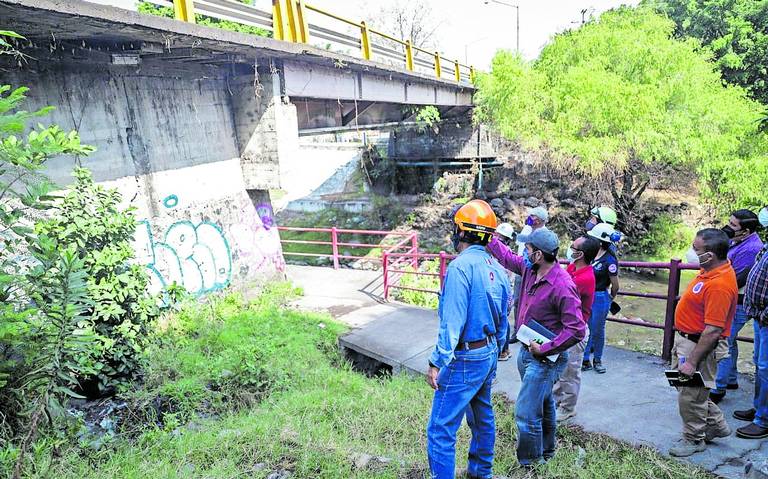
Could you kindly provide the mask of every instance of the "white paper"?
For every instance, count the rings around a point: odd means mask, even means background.
[[[532,329],[525,325],[521,325],[516,334],[516,338],[522,343],[528,346],[530,346],[531,341],[535,341],[540,344],[544,344],[550,342],[550,340]],[[560,354],[554,354],[546,357],[553,362],[557,360]]]

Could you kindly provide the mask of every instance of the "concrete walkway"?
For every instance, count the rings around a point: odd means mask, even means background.
[[[583,373],[581,393],[574,422],[588,431],[602,433],[633,444],[651,446],[666,454],[670,446],[680,437],[681,421],[678,414],[676,390],[668,386],[663,373],[664,363],[657,357],[607,346],[603,360],[609,371],[601,375],[591,372]],[[340,317],[341,321],[353,325],[362,325],[340,339],[340,345],[390,365],[394,372],[425,374],[428,356],[433,348],[438,328],[436,311],[392,303],[365,307]],[[768,457],[768,441],[755,441],[740,439],[733,435],[709,445],[706,451],[690,457],[689,461],[722,477],[743,477],[744,464],[749,460],[759,462]],[[730,391],[721,406],[733,430],[745,424],[732,418],[732,410],[751,407],[753,387],[748,377],[740,377],[740,390]],[[506,393],[510,399],[516,398],[520,383],[515,360],[517,349],[516,345],[512,360],[499,363],[496,391]]]

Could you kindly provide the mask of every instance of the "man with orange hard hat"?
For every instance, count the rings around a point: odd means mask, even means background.
[[[429,359],[427,382],[435,390],[431,413],[427,429],[427,452],[432,479],[454,479],[456,433],[465,415],[472,434],[468,460],[467,476],[473,478],[491,478],[495,439],[495,422],[491,399],[491,386],[495,377],[499,348],[505,340],[508,326],[507,320],[510,285],[506,272],[485,249],[497,225],[497,220],[490,206],[482,200],[472,200],[458,209],[454,216],[453,245],[459,254],[448,267],[441,295],[438,313],[440,322],[437,344]]]

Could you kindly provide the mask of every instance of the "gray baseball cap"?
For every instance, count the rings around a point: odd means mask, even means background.
[[[547,253],[556,254],[556,252],[559,247],[559,240],[556,234],[547,228],[539,228],[531,233],[526,239],[525,242],[530,244],[536,248]]]
[[[537,206],[539,207],[532,208],[528,210],[528,215],[536,216],[546,223],[548,221],[549,217],[547,210],[542,206]]]

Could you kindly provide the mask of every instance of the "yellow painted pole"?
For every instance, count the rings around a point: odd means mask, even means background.
[[[434,67],[435,73],[437,78],[441,78],[441,74],[440,53],[435,51],[434,56]]]
[[[272,7],[273,31],[273,35],[275,39],[281,40],[285,40],[284,15],[282,6],[283,0],[272,0]]]
[[[405,46],[406,66],[407,70],[413,71],[414,67],[413,46],[410,39],[405,41]]]
[[[309,43],[309,33],[307,20],[306,15],[306,11],[303,0],[297,0],[296,7],[297,40],[295,41],[302,43]]]
[[[458,60],[455,60],[454,64],[455,78],[457,82],[460,82],[461,80],[460,69],[460,64]]]
[[[369,28],[363,20],[360,24],[361,26],[361,49],[363,58],[367,60],[371,60],[372,56]]]
[[[475,70],[473,66],[470,66],[470,81],[471,83],[475,83],[476,77]]]
[[[173,0],[174,8],[174,13],[175,19],[191,23],[195,23],[194,7],[193,0]]]
[[[284,5],[285,13],[284,18],[287,22],[286,36],[285,40],[293,42],[298,42],[297,14],[296,9],[296,4],[294,0],[284,0],[283,7]]]

